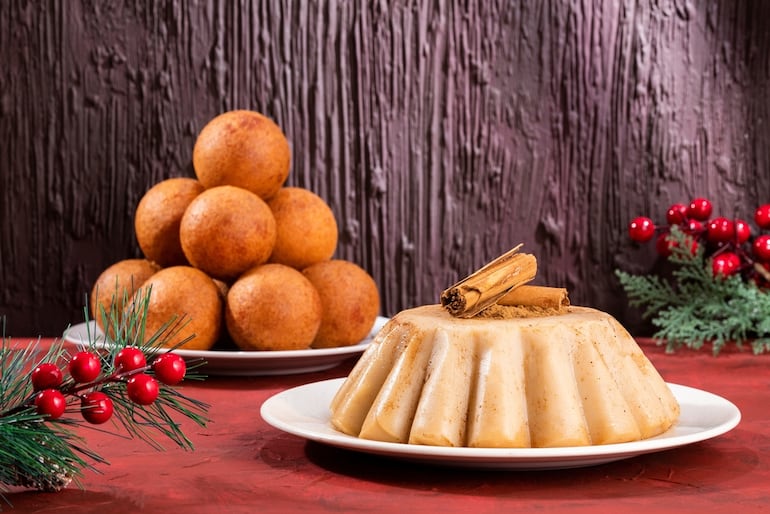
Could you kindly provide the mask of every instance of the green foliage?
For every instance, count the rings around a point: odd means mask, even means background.
[[[59,490],[80,476],[84,470],[106,462],[102,457],[88,449],[81,429],[106,430],[86,423],[78,412],[53,420],[37,413],[33,405],[34,392],[30,378],[31,370],[43,362],[54,363],[65,369],[70,355],[59,340],[43,352],[38,341],[25,345],[11,345],[4,328],[0,345],[0,493],[15,485],[45,490]],[[88,333],[88,349],[101,358],[102,377],[92,384],[80,385],[65,381],[60,388],[73,399],[86,390],[100,390],[112,399],[114,408],[112,427],[123,431],[131,438],[141,439],[155,449],[163,451],[163,445],[155,438],[159,434],[185,449],[192,450],[193,446],[175,419],[185,418],[200,426],[206,426],[208,405],[183,394],[179,389],[161,384],[158,399],[151,405],[138,405],[128,398],[125,379],[120,379],[114,364],[116,354],[127,346],[138,346],[145,354],[149,364],[159,354],[168,350],[167,345],[184,325],[184,320],[171,319],[156,333],[146,337],[144,323],[151,293],[149,289],[129,300],[124,292],[122,296],[114,295],[110,311],[100,313],[104,326],[110,327],[114,337],[108,340],[95,334]],[[185,380],[202,378],[189,363]],[[74,404],[68,404],[69,413]],[[126,305],[125,309],[115,306]],[[85,312],[88,321],[88,307]]]
[[[115,406],[115,416],[122,426],[132,437],[139,438],[158,450],[163,450],[163,446],[152,437],[152,431],[158,431],[183,449],[192,450],[194,446],[168,412],[176,412],[203,427],[208,422],[204,414],[209,405],[186,396],[173,387],[161,387],[159,398],[149,406],[138,405],[128,399],[124,382],[109,382],[100,389],[111,397]],[[114,336],[109,342],[89,334],[89,349],[102,356],[102,369],[110,369],[118,352],[127,346],[141,347],[150,363],[158,355],[169,350],[167,342],[172,341],[190,319],[172,317],[156,332],[150,335],[146,334],[145,320],[151,294],[151,288],[128,299],[125,289],[121,296],[113,295],[110,310],[101,309],[99,314],[105,327],[111,327],[110,331]],[[203,362],[188,363],[185,381],[203,379],[195,370]],[[177,342],[173,348],[186,344],[189,338]],[[88,321],[88,308],[85,308],[85,317]],[[123,305],[122,314],[117,305]]]
[[[718,354],[726,344],[733,343],[740,347],[748,342],[755,354],[770,351],[770,295],[739,275],[714,277],[710,265],[699,246],[694,252],[688,236],[674,226],[670,237],[677,242],[669,259],[676,267],[669,282],[656,275],[633,275],[616,269],[616,273],[633,307],[644,307],[643,316],[649,319],[657,329],[654,335],[659,344],[666,342],[668,352],[683,346],[698,350],[710,342],[714,356]]]
[[[23,347],[12,347],[3,333],[0,349],[0,413],[0,467],[0,492],[4,484],[21,485],[46,490],[56,490],[66,485],[84,468],[91,467],[85,457],[97,462],[104,462],[100,457],[84,449],[82,440],[71,431],[66,420],[58,423],[48,423],[29,405],[33,393],[29,378],[29,370],[43,362],[54,362],[62,359],[65,354],[61,344],[52,345],[41,357],[36,344]]]

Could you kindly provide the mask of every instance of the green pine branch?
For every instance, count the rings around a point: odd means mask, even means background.
[[[93,468],[89,461],[100,463],[105,462],[102,458],[86,449],[83,440],[72,432],[68,423],[46,423],[44,417],[25,405],[33,393],[28,379],[30,370],[42,362],[52,362],[61,358],[65,353],[60,343],[52,345],[46,353],[39,352],[36,343],[25,347],[11,346],[4,329],[0,346],[0,412],[11,414],[0,415],[0,493],[4,490],[4,485],[19,485],[46,490],[56,490],[66,485],[80,474],[82,469]]]
[[[660,344],[665,343],[668,351],[674,351],[682,346],[699,349],[708,344],[712,344],[712,352],[716,355],[728,344],[734,344],[740,347],[748,343],[755,354],[770,351],[770,294],[758,288],[755,283],[745,280],[739,275],[715,278],[700,246],[694,252],[688,236],[673,226],[670,237],[677,242],[669,259],[676,267],[669,282],[656,275],[633,275],[617,269],[616,274],[629,299],[630,306],[645,308],[643,314],[657,329],[653,336]]]
[[[70,354],[59,340],[43,352],[37,340],[25,345],[11,345],[3,327],[0,343],[0,499],[9,486],[21,486],[44,490],[59,490],[74,480],[76,484],[83,471],[105,463],[105,459],[89,449],[79,427],[107,432],[110,425],[91,425],[82,420],[75,397],[62,418],[52,420],[37,413],[32,403],[35,394],[30,378],[31,371],[41,363],[54,363],[64,370]],[[82,387],[103,391],[113,401],[114,409],[111,425],[114,435],[142,440],[157,450],[163,450],[159,435],[186,450],[193,450],[193,444],[185,434],[178,420],[184,418],[199,426],[206,426],[208,405],[186,395],[178,388],[161,384],[158,398],[150,406],[138,405],[128,398],[125,380],[99,379]],[[100,358],[103,378],[115,374],[115,358],[118,352],[127,346],[135,346],[141,349],[150,364],[160,353],[168,351],[167,345],[187,322],[187,318],[173,318],[154,334],[146,335],[145,322],[151,292],[149,288],[128,299],[126,291],[114,295],[109,309],[100,309],[101,321],[113,336],[110,340],[89,332],[87,348]],[[203,361],[188,366],[185,380],[199,380],[204,378],[195,370]],[[74,384],[70,382],[62,385],[62,392]],[[87,322],[89,308],[84,309]]]
[[[104,340],[89,335],[89,350],[102,353],[103,365],[110,366],[119,351],[128,346],[135,346],[142,349],[151,363],[159,354],[181,346],[190,340],[192,336],[180,341],[169,349],[168,344],[190,320],[185,316],[171,318],[154,333],[147,336],[145,323],[151,295],[151,287],[128,298],[124,289],[121,296],[114,295],[109,310],[101,308],[99,312],[103,326],[111,328],[112,339]],[[153,437],[153,431],[157,431],[180,447],[189,450],[195,449],[170,413],[176,413],[200,426],[205,426],[208,420],[205,415],[208,405],[183,394],[177,388],[161,387],[159,398],[149,406],[136,405],[128,397],[122,383],[109,383],[101,390],[109,395],[115,404],[115,417],[129,435],[142,440],[157,450],[164,450],[163,446]],[[200,380],[205,378],[195,371],[203,362],[189,363],[185,380]],[[88,322],[88,309],[84,308],[85,318]]]

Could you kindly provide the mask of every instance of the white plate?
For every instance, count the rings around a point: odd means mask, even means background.
[[[371,342],[372,338],[389,319],[382,317],[378,317],[368,337],[355,345],[345,347],[299,350],[273,351],[209,351],[177,349],[173,351],[187,360],[194,359],[203,359],[207,363],[199,369],[208,375],[251,376],[281,375],[314,372],[332,368],[349,358],[362,353]],[[104,341],[104,334],[93,321],[70,326],[63,335],[65,341],[79,345],[89,345],[88,329],[96,342]]]
[[[342,448],[417,462],[466,467],[512,469],[556,469],[580,467],[600,464],[673,448],[709,439],[726,433],[739,423],[741,415],[737,407],[727,400],[711,393],[680,385],[668,384],[681,406],[680,420],[672,429],[656,437],[637,442],[579,447],[506,449],[424,446],[364,440],[338,432],[331,426],[329,408],[332,397],[345,379],[341,378],[307,384],[276,394],[263,403],[260,413],[266,422],[279,430],[311,440]]]

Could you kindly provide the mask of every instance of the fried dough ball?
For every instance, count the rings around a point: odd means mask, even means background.
[[[129,299],[134,293],[139,288],[153,275],[161,268],[154,263],[145,259],[125,259],[112,264],[101,273],[92,287],[89,304],[91,316],[102,330],[106,332],[102,315],[102,308],[108,317],[107,323],[111,325],[115,320],[120,324],[120,319],[114,320],[110,319],[113,300],[115,303],[115,315],[120,317],[124,307],[124,299]],[[113,332],[110,327],[109,334]]]
[[[312,345],[313,348],[341,347],[356,344],[366,337],[372,329],[380,308],[379,292],[374,280],[367,272],[354,263],[343,260],[332,260],[315,264],[303,270],[303,274],[313,285],[319,293],[323,310],[321,324]]]
[[[309,348],[321,324],[322,308],[318,293],[311,283],[299,271],[281,264],[265,264],[249,271],[232,284],[228,293],[225,309],[225,320],[227,329],[234,342],[242,350],[296,350]]]
[[[277,234],[276,242],[269,261],[284,264],[300,270],[315,263],[331,259],[336,249],[338,238],[338,227],[333,212],[321,197],[306,189],[295,187],[285,187],[280,190],[267,202],[276,220]]]
[[[246,189],[265,199],[271,197],[284,183],[288,177],[291,158],[290,146],[280,127],[270,119],[260,113],[246,110],[236,110],[223,113],[215,117],[202,129],[197,138],[193,150],[193,164],[197,178],[207,188],[225,185],[232,185]]]
[[[215,278],[225,281],[234,279],[247,270],[255,266],[266,262],[272,251],[276,236],[276,225],[274,217],[266,203],[252,192],[233,186],[221,186],[205,190],[192,201],[182,217],[180,225],[180,238],[182,249],[190,264]]]
[[[209,350],[219,339],[222,324],[223,306],[219,289],[213,279],[200,270],[189,266],[175,266],[160,270],[144,283],[141,289],[136,292],[134,299],[136,304],[141,304],[138,295],[149,295],[147,309],[145,335],[151,337],[167,323],[181,322],[179,331],[165,343],[164,347],[172,347],[190,336],[195,336],[179,348],[187,350]]]
[[[162,267],[188,264],[180,243],[179,229],[182,216],[189,205],[204,189],[201,183],[193,178],[170,178],[158,183],[148,190],[139,202],[136,210],[134,224],[137,241],[146,258],[155,262]]]

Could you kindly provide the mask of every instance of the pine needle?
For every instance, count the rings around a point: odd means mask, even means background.
[[[70,356],[59,340],[43,352],[40,348],[39,341],[11,346],[10,339],[5,337],[5,320],[0,347],[0,499],[9,486],[19,485],[44,490],[59,490],[80,477],[85,469],[95,470],[95,465],[107,463],[105,459],[89,449],[84,438],[72,431],[75,427],[107,432],[103,427],[86,423],[80,415],[78,400],[73,391],[84,389],[98,390],[108,395],[115,406],[111,427],[123,430],[124,434],[114,433],[117,437],[140,439],[156,450],[165,449],[157,438],[161,436],[186,450],[193,450],[193,444],[183,431],[178,419],[186,419],[201,427],[206,426],[208,405],[185,395],[176,388],[160,384],[159,396],[152,405],[144,406],[132,402],[127,395],[125,380],[104,378],[114,376],[115,355],[128,345],[141,348],[149,364],[159,355],[170,350],[167,345],[190,320],[185,317],[173,317],[156,333],[146,336],[145,320],[152,290],[140,291],[129,298],[126,290],[118,292],[117,288],[109,309],[100,308],[101,321],[114,339],[100,338],[89,331],[87,349],[100,357],[103,377],[93,384],[77,385],[68,377],[60,387],[71,402],[64,417],[54,420],[37,413],[32,401],[34,393],[29,373],[41,363],[54,363],[65,369]],[[188,367],[185,379],[201,380],[194,364]],[[84,311],[87,322],[89,310],[86,305]],[[151,367],[145,372],[152,374]]]
[[[670,260],[676,267],[669,282],[656,275],[633,275],[616,269],[616,275],[629,298],[629,305],[636,307],[644,307],[643,317],[650,320],[657,329],[653,336],[659,344],[666,344],[667,351],[672,352],[683,346],[699,350],[709,343],[715,356],[727,345],[732,344],[741,347],[748,343],[755,354],[770,351],[770,294],[758,288],[756,284],[745,280],[738,274],[727,277],[714,276],[701,248],[693,252],[687,235],[676,227],[672,227],[670,236],[675,242]]]

